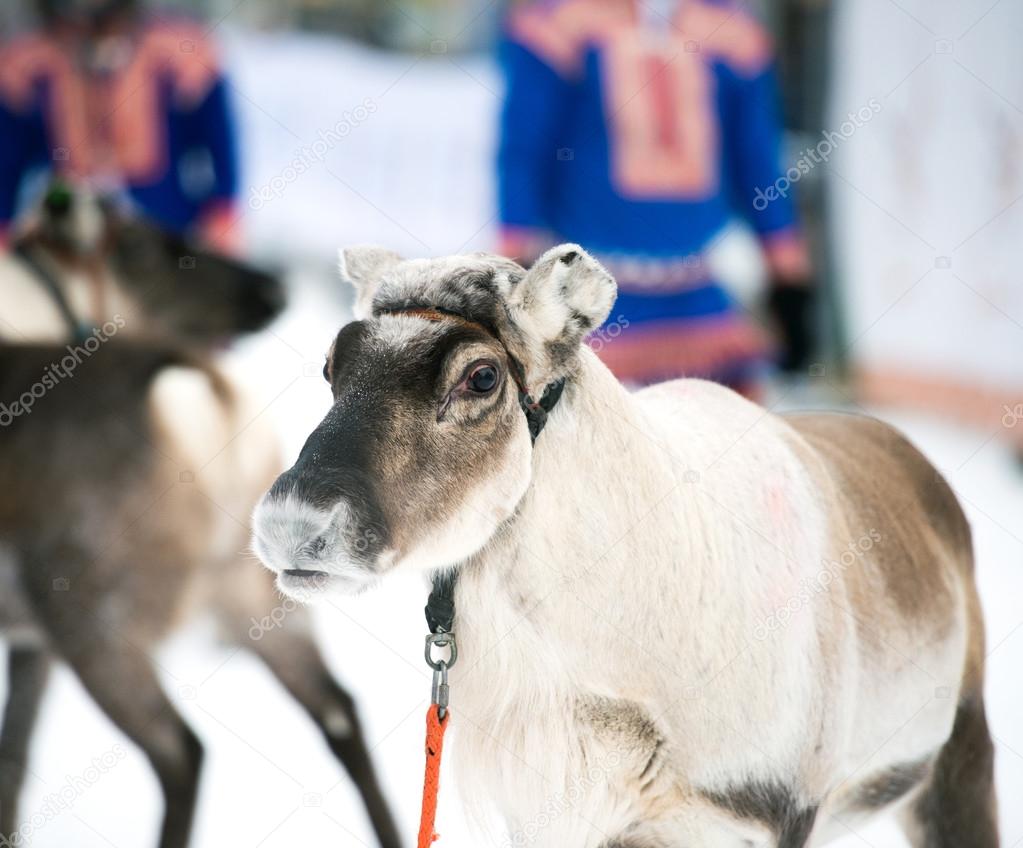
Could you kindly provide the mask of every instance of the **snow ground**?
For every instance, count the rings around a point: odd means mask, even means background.
[[[236,349],[232,357],[249,373],[279,427],[290,458],[330,404],[320,373],[325,348],[348,314],[347,292],[323,276],[336,245],[375,240],[418,255],[486,246],[492,228],[487,172],[496,83],[487,63],[455,57],[393,58],[314,39],[231,36],[229,44],[248,153],[247,184],[266,185],[316,133],[340,120],[332,103],[348,109],[370,95],[379,108],[316,166],[287,185],[280,197],[247,215],[245,227],[251,246],[269,258],[307,261],[293,275],[295,295],[292,308],[270,331]],[[265,848],[277,846],[357,846],[374,844],[354,792],[307,719],[257,661],[212,645],[201,624],[166,647],[159,660],[168,693],[205,742],[207,754],[194,846]],[[1023,478],[997,434],[975,432],[916,415],[873,410],[901,426],[946,474],[962,498],[974,528],[989,641],[988,710],[997,747],[1002,830],[1005,848],[1023,843],[1023,680]],[[394,579],[360,598],[338,601],[316,611],[316,625],[326,654],[337,676],[356,692],[377,763],[409,842],[416,830],[422,770],[423,721],[430,681],[422,656],[424,586],[420,579]],[[77,785],[70,807],[42,824],[30,844],[38,848],[131,848],[154,844],[161,807],[158,788],[145,760],[91,703],[75,679],[61,668],[47,696],[22,802],[29,817],[67,784]],[[438,822],[443,847],[480,845],[470,834],[449,773],[444,779]],[[905,844],[890,823],[880,822],[835,843],[842,848],[896,848]],[[81,781],[94,760],[113,762],[96,780]],[[309,85],[308,66],[317,63],[317,85]]]

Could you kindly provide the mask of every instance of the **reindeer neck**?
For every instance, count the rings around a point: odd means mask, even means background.
[[[659,534],[645,522],[678,483],[641,402],[625,390],[589,350],[584,351],[578,372],[568,380],[564,396],[535,445],[532,480],[516,514],[493,540],[461,570],[456,598],[455,628],[463,658],[453,672],[457,697],[478,715],[505,716],[511,702],[504,680],[528,680],[531,703],[556,704],[569,680],[584,667],[590,669],[599,691],[603,673],[592,639],[595,620],[608,621],[627,614],[635,620],[643,620],[634,604],[651,602],[640,593],[630,599],[620,595],[621,588],[643,580],[657,560]],[[679,608],[684,626],[695,626],[696,617]],[[690,585],[699,587],[702,577],[696,573],[686,576]],[[626,614],[623,603],[634,605]],[[684,548],[678,554],[689,560]],[[558,712],[553,706],[544,715]]]
[[[583,349],[577,371],[568,379],[563,397],[534,446],[532,481],[518,511],[496,538],[477,558],[480,569],[510,569],[535,585],[557,581],[584,562],[597,568],[609,545],[630,531],[635,520],[636,503],[628,489],[627,478],[655,469],[659,463],[658,446],[648,437],[650,427],[633,398],[588,348]],[[627,508],[618,508],[623,499]]]

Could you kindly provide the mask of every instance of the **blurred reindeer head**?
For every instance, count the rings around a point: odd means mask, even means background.
[[[79,324],[97,326],[110,319],[114,311],[123,312],[125,337],[201,347],[214,345],[236,335],[261,329],[279,314],[284,304],[284,290],[278,279],[121,209],[116,203],[91,191],[55,183],[48,191],[27,231],[14,247],[38,277],[48,276],[67,302]]]

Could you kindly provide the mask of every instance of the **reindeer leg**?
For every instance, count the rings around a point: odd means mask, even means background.
[[[50,657],[46,649],[40,645],[15,644],[10,648],[8,673],[9,691],[0,738],[0,839],[16,844],[14,835],[19,825],[17,813],[18,800],[27,764],[29,746],[48,678]]]
[[[353,699],[331,676],[313,640],[300,630],[301,622],[291,620],[303,613],[295,609],[281,625],[261,633],[261,638],[248,641],[246,645],[258,655],[321,729],[331,750],[344,766],[360,793],[380,845],[384,848],[399,848],[402,844],[393,818],[378,782],[361,728]]]
[[[165,694],[146,654],[108,631],[92,634],[93,639],[59,644],[63,655],[97,704],[107,715],[147,756],[158,778],[165,800],[165,809],[158,848],[184,848],[188,844],[196,800],[203,754],[200,741],[177,712]]]
[[[901,817],[904,828],[914,848],[953,848],[970,845],[974,848],[999,848],[996,799],[993,776],[994,748],[988,729],[982,694],[976,691],[964,693],[960,700],[952,733],[938,755],[931,778],[917,799],[903,811]]]
[[[174,708],[161,687],[147,652],[155,631],[165,624],[160,618],[172,608],[174,599],[167,585],[148,589],[161,592],[156,601],[133,593],[131,585],[100,579],[133,567],[130,559],[112,559],[99,565],[90,552],[66,543],[26,555],[23,583],[36,620],[46,631],[52,652],[65,660],[102,711],[147,755],[163,790],[165,805],[159,848],[186,848],[192,823],[202,759],[201,743]],[[59,563],[61,577],[56,577],[54,563]]]

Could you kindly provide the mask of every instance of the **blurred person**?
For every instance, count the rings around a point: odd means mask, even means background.
[[[0,246],[6,241],[26,179],[38,169],[75,181],[87,183],[106,192],[121,192],[149,219],[175,232],[196,235],[223,251],[233,251],[237,241],[236,221],[237,167],[234,129],[225,81],[213,46],[199,25],[179,19],[166,20],[144,12],[137,0],[37,0],[41,29],[0,47]]]
[[[498,157],[501,252],[528,262],[551,242],[576,241],[599,257],[619,281],[619,298],[608,323],[595,334],[592,345],[621,380],[642,384],[683,375],[714,379],[754,396],[772,357],[788,372],[803,368],[811,351],[811,268],[791,194],[778,191],[781,140],[771,42],[759,24],[732,3],[707,0],[544,0],[516,5],[506,22],[500,53],[507,84]],[[783,350],[775,352],[766,334],[745,315],[708,268],[706,253],[736,214],[750,223],[762,246],[772,283],[767,306],[779,326]]]

